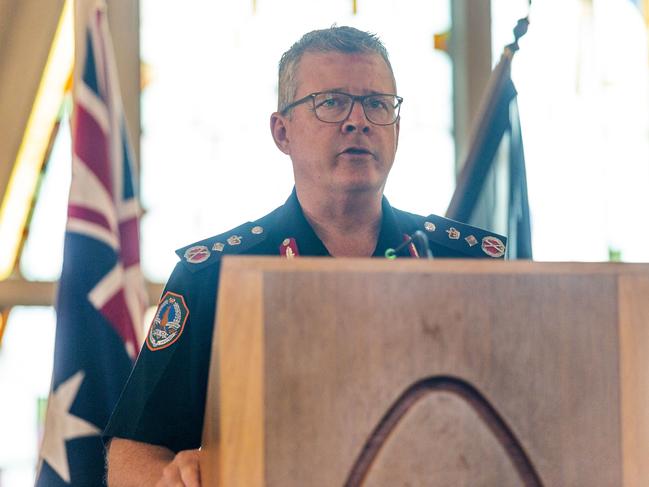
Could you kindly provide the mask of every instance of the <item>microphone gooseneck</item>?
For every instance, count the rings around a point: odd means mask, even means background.
[[[388,248],[385,252],[385,258],[392,260],[396,259],[399,252],[407,246],[412,244],[417,252],[417,256],[429,259],[433,259],[433,255],[430,249],[428,238],[425,233],[420,230],[416,230],[412,235],[406,235],[407,238],[401,244],[395,248]]]
[[[413,233],[412,238],[413,243],[418,253],[421,258],[432,259],[433,255],[430,249],[428,237],[420,230],[418,230]]]

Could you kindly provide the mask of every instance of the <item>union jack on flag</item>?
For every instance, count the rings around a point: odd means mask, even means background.
[[[139,264],[138,218],[140,211],[134,184],[133,158],[127,135],[115,62],[104,4],[90,8],[85,29],[85,54],[76,60],[81,65],[75,82],[73,127],[72,181],[70,190],[63,265],[57,300],[57,321],[53,376],[36,483],[37,486],[101,486],[104,478],[104,450],[101,435],[130,371],[142,340],[141,322],[147,298]]]

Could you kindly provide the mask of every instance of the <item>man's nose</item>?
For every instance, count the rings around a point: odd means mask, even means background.
[[[349,116],[343,121],[342,128],[343,132],[352,132],[359,130],[365,133],[369,132],[370,127],[370,123],[366,117],[361,103],[354,101]]]

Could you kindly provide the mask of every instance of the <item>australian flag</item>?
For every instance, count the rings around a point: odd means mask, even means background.
[[[111,41],[104,6],[91,8],[85,31],[85,53],[80,60],[79,79],[75,80],[73,128],[72,182],[70,191],[63,264],[57,300],[57,323],[53,374],[36,482],[37,486],[101,486],[104,481],[104,450],[100,435],[107,422],[139,350],[141,323],[146,297],[139,261],[138,217],[140,212],[133,179],[133,159],[128,141]]]
[[[452,199],[446,214],[450,218],[493,230],[508,235],[507,257],[511,259],[532,259],[531,226],[523,143],[517,101],[517,92],[511,78],[511,62],[518,45],[518,40],[527,30],[527,19],[521,19],[514,31],[517,41],[506,47],[500,61],[492,73],[473,135],[467,156],[462,167]],[[506,181],[506,186],[502,188],[501,181]]]

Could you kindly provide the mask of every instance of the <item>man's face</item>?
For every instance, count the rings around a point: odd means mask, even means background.
[[[382,191],[395,157],[399,131],[399,122],[388,126],[379,126],[367,121],[360,103],[356,102],[348,118],[340,123],[326,123],[318,120],[313,112],[313,103],[309,101],[295,107],[286,117],[274,113],[271,119],[271,129],[278,147],[292,158],[296,186],[299,191],[333,192]],[[296,100],[315,92],[340,91],[355,95],[365,95],[379,93],[396,93],[390,70],[379,54],[347,54],[336,52],[312,53],[307,52],[301,57],[296,74],[297,84]]]

